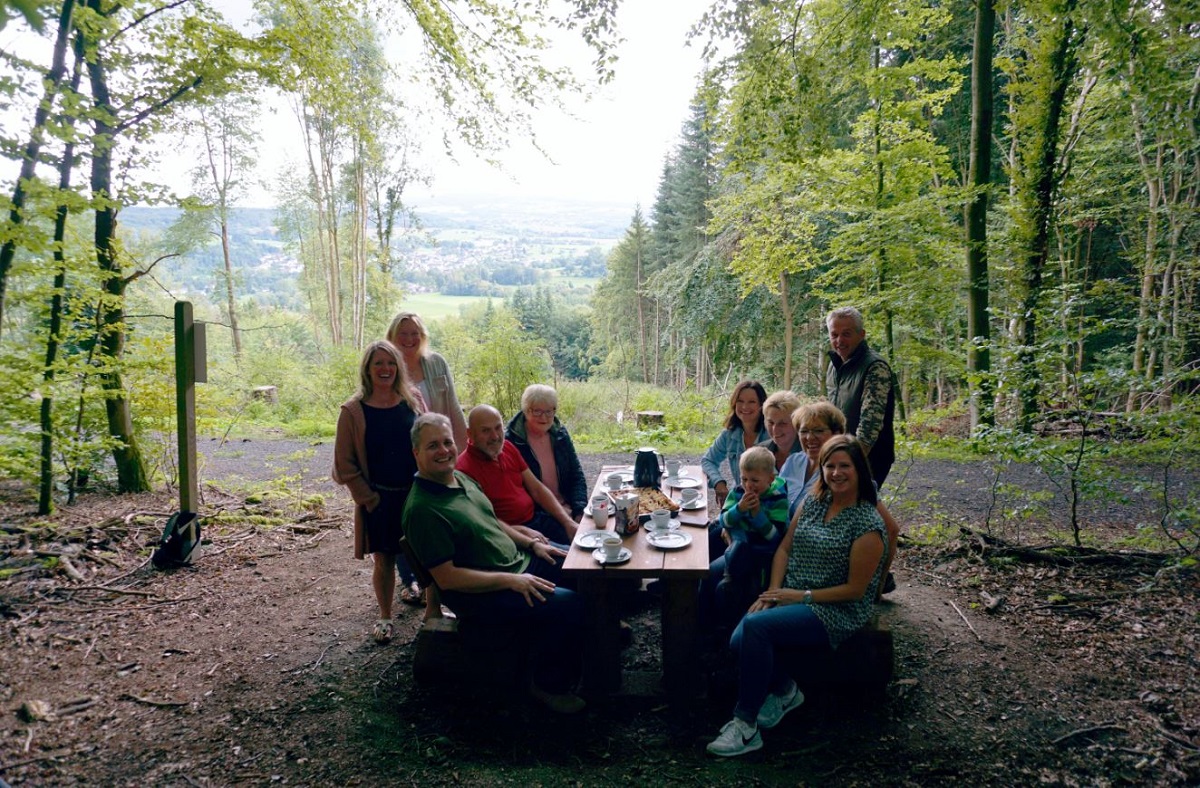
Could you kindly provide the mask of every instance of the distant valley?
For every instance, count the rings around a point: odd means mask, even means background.
[[[501,297],[517,287],[555,284],[555,291],[569,301],[587,297],[591,282],[604,274],[606,255],[623,236],[634,207],[605,202],[471,196],[436,198],[416,207],[417,224],[406,228],[393,243],[398,264],[396,277],[407,293]],[[262,306],[303,307],[298,281],[303,266],[276,225],[274,208],[237,208],[232,214],[230,238],[239,294]],[[160,264],[155,273],[178,296],[218,298],[222,265],[219,242],[214,234],[206,245]],[[180,216],[178,209],[134,206],[120,212],[121,228],[133,243],[171,252],[171,228]]]

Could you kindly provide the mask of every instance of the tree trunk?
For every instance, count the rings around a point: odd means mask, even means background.
[[[966,208],[966,234],[968,373],[970,392],[970,421],[972,430],[994,425],[994,408],[990,370],[991,337],[988,306],[990,288],[987,231],[987,224],[991,163],[993,88],[992,61],[995,21],[995,0],[977,0],[971,76],[971,121],[968,184],[972,194]]]
[[[224,273],[226,288],[227,310],[232,335],[235,358],[235,363],[240,364],[242,356],[242,348],[240,332],[237,315],[237,307],[234,284],[234,275],[232,269],[229,233],[229,224],[226,211],[222,207],[220,221],[220,231],[224,268]]]
[[[635,294],[637,306],[637,310],[639,337],[639,353],[641,361],[643,383],[649,383],[649,372],[645,318],[644,299],[642,291],[643,283],[643,252],[641,239],[639,238],[636,251],[635,269],[636,283]]]
[[[74,158],[74,142],[68,141],[65,145],[59,167],[59,202],[56,208],[54,231],[54,256],[55,270],[49,316],[49,326],[43,376],[44,387],[40,411],[41,438],[38,515],[49,515],[54,511],[53,490],[54,486],[53,457],[54,430],[53,419],[54,386],[62,320],[63,295],[66,283],[66,229],[69,212],[66,200],[70,189]],[[82,52],[77,50],[71,88],[72,95],[77,93],[81,76]],[[66,115],[63,123],[69,131],[75,127],[74,115]]]
[[[97,264],[103,276],[102,286],[106,296],[101,302],[99,343],[102,357],[100,379],[105,395],[105,407],[110,435],[117,440],[113,455],[118,477],[118,489],[121,493],[144,492],[150,489],[144,462],[134,432],[129,401],[126,395],[120,368],[125,342],[124,294],[127,282],[122,273],[116,251],[117,205],[111,195],[112,155],[116,131],[116,123],[107,83],[107,74],[102,58],[98,55],[87,64],[95,109],[93,124],[95,132],[90,186],[95,207],[94,241]],[[98,14],[101,10],[100,0],[90,0],[89,4]]]
[[[1151,332],[1150,313],[1157,282],[1156,250],[1158,231],[1158,214],[1162,191],[1159,175],[1161,171],[1161,148],[1154,156],[1153,165],[1145,143],[1145,133],[1140,122],[1140,112],[1135,103],[1132,114],[1133,120],[1134,140],[1145,179],[1147,199],[1147,221],[1145,233],[1142,277],[1138,305],[1138,315],[1132,363],[1133,385],[1126,403],[1126,412],[1133,412],[1139,406],[1138,380],[1152,376],[1152,369],[1147,369],[1146,354]]]
[[[1057,181],[1058,147],[1062,115],[1067,92],[1077,68],[1075,52],[1083,33],[1076,34],[1073,17],[1077,0],[1065,0],[1048,34],[1055,36],[1042,77],[1044,84],[1037,94],[1046,96],[1045,104],[1038,109],[1038,122],[1033,130],[1030,153],[1023,162],[1030,170],[1024,197],[1027,241],[1021,251],[1024,292],[1021,308],[1021,339],[1018,357],[1021,379],[1019,389],[1019,428],[1029,432],[1040,401],[1040,388],[1036,366],[1037,325],[1043,273],[1050,254],[1050,226]]]
[[[780,272],[780,307],[784,325],[784,362],[783,377],[781,383],[782,389],[790,389],[792,377],[792,354],[794,338],[793,311],[790,299],[788,278],[786,272]]]
[[[7,237],[0,249],[0,333],[2,335],[8,276],[14,259],[19,237],[15,229],[24,223],[24,208],[27,195],[26,185],[33,177],[43,141],[46,123],[65,72],[65,63],[72,26],[72,17],[75,4],[74,0],[64,0],[59,17],[59,26],[52,57],[52,64],[44,81],[43,97],[35,112],[29,140],[23,151],[21,168],[13,190],[9,218],[11,228],[4,233]]]
[[[231,331],[236,363],[240,365],[242,354],[241,338],[238,323],[229,234],[229,185],[232,174],[230,170],[232,159],[230,147],[230,136],[223,120],[219,131],[222,150],[221,163],[219,167],[207,118],[203,122],[204,141],[208,158],[209,171],[217,198],[217,212],[222,252],[228,318]]]

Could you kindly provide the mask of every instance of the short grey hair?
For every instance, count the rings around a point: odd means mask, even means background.
[[[553,387],[543,384],[531,384],[525,388],[521,400],[521,407],[522,411],[526,410],[529,406],[539,405],[557,408],[558,402],[558,396],[556,391]]]
[[[826,319],[826,325],[827,329],[831,329],[834,321],[838,319],[849,319],[853,320],[856,329],[861,332],[865,330],[865,325],[862,313],[856,308],[852,306],[846,306],[831,310]]]
[[[419,446],[422,432],[425,427],[435,425],[441,426],[450,431],[453,436],[453,430],[449,418],[440,413],[430,411],[418,415],[414,421],[410,433],[410,441],[414,449]]]

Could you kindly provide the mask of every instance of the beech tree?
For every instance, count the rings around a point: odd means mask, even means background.
[[[1019,329],[1017,358],[1018,424],[1028,431],[1038,410],[1040,382],[1037,363],[1043,275],[1050,260],[1055,196],[1063,175],[1059,147],[1063,132],[1063,120],[1070,98],[1069,93],[1079,66],[1078,51],[1087,32],[1076,17],[1077,0],[1051,0],[1035,11],[1029,57],[1022,72],[1013,75],[1015,84],[1009,90],[1017,95],[1012,119],[1015,128],[1014,157],[1010,174],[1014,187],[1014,250],[1021,273],[1021,296],[1017,310]]]
[[[994,0],[977,0],[971,71],[971,125],[966,216],[967,333],[967,368],[969,376],[971,429],[994,424],[991,377],[991,345],[987,225],[991,171],[993,88],[992,59],[996,17]]]

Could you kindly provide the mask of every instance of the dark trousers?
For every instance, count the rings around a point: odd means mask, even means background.
[[[477,623],[489,627],[514,628],[529,645],[531,678],[537,686],[548,692],[561,693],[570,691],[577,685],[580,675],[584,606],[575,592],[558,586],[543,602],[535,600],[531,607],[522,595],[509,590],[481,593],[469,593],[458,591],[442,591],[442,600],[466,624]],[[560,572],[558,567],[535,557],[527,572],[557,583]]]

